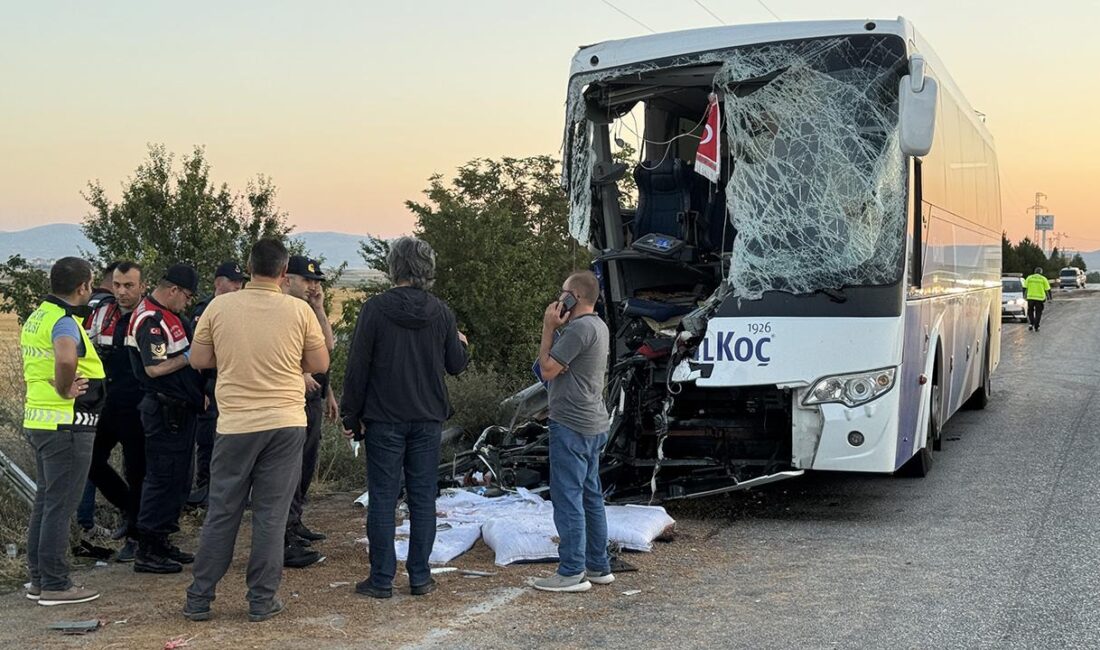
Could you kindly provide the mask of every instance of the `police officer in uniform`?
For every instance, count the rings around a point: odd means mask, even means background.
[[[77,318],[86,316],[87,303],[92,294],[93,270],[88,261],[68,256],[57,261],[50,270],[50,293],[24,323],[20,337],[26,393],[23,427],[26,438],[34,449],[37,467],[37,490],[28,528],[27,557],[30,580],[26,596],[42,605],[59,605],[86,602],[99,598],[98,592],[72,584],[66,559],[71,518],[75,512],[88,477],[97,419],[103,402],[105,372],[95,349]]]
[[[132,562],[136,551],[137,521],[145,472],[145,439],[138,406],[143,397],[141,385],[135,375],[125,343],[131,317],[134,310],[144,297],[145,287],[142,267],[134,262],[124,261],[118,263],[113,274],[113,295],[103,298],[85,321],[85,330],[103,362],[106,372],[106,400],[97,426],[90,473],[91,480],[109,502],[122,512],[125,520],[121,534],[127,541],[116,557],[117,562]],[[122,447],[125,481],[110,464],[111,453],[118,444]]]
[[[303,375],[306,392],[307,433],[302,458],[302,470],[300,482],[295,491],[287,521],[286,548],[284,552],[284,565],[290,567],[300,567],[307,566],[321,559],[320,553],[304,549],[313,542],[326,539],[324,534],[310,530],[302,521],[302,515],[309,488],[315,473],[321,437],[323,418],[327,414],[332,421],[338,421],[338,408],[327,373]],[[288,263],[286,287],[286,293],[308,303],[316,315],[324,335],[326,345],[331,353],[334,347],[334,336],[324,308],[324,294],[322,282],[326,279],[317,261],[303,256],[291,256]]]
[[[145,434],[146,456],[146,471],[137,525],[139,536],[134,571],[152,573],[174,573],[182,571],[182,564],[193,562],[193,555],[183,551],[169,542],[169,535],[179,530],[178,520],[190,490],[191,465],[197,415],[206,410],[202,376],[189,365],[190,342],[192,333],[190,322],[180,316],[198,289],[198,274],[191,265],[177,264],[169,268],[150,296],[142,300],[132,314],[126,342],[135,374],[141,383],[145,394],[139,406]]]
[[[216,370],[210,370],[203,373],[206,380],[205,391],[209,404],[208,410],[197,418],[195,468],[194,483],[187,501],[188,506],[206,507],[210,474],[210,464],[216,430],[217,416],[218,416],[215,398],[216,378]],[[238,291],[243,287],[246,278],[238,262],[230,260],[224,262],[216,268],[214,282],[214,293],[198,302],[192,311],[192,331],[196,327],[202,314],[211,301],[217,296]]]

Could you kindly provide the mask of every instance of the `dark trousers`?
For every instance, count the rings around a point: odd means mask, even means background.
[[[137,533],[137,521],[141,503],[142,488],[146,471],[145,435],[140,413],[136,408],[124,406],[120,407],[108,403],[104,408],[96,430],[89,479],[110,503],[124,513],[128,536],[135,537]],[[110,464],[111,455],[116,445],[122,446],[124,481]]]
[[[36,481],[37,489],[28,529],[27,558],[31,584],[45,591],[64,591],[72,586],[67,558],[70,532],[70,522],[84,492],[91,460],[94,432],[90,430],[85,432],[24,429],[25,437],[34,449],[37,469]]]
[[[146,469],[137,524],[138,531],[143,538],[164,537],[179,530],[178,521],[190,490],[192,452],[195,432],[196,415],[183,404],[164,404],[154,396],[147,396],[140,404],[141,419],[145,432]]]
[[[95,526],[96,486],[89,479],[86,483],[76,514],[76,518],[79,525],[86,531],[91,529]]]
[[[187,591],[188,603],[203,607],[214,599],[216,587],[230,565],[246,501],[251,493],[251,548],[246,577],[250,610],[258,612],[268,608],[282,579],[286,518],[302,465],[301,458],[305,430],[299,427],[240,434],[218,434],[214,445],[208,508],[193,569],[193,581]]]
[[[440,458],[442,424],[438,422],[416,422],[394,423],[371,422],[366,425],[366,448],[367,476],[369,495],[367,525],[370,559],[370,584],[376,588],[391,589],[396,570],[395,542],[395,512],[403,473],[410,517],[410,542],[406,565],[411,586],[425,585],[431,580],[429,560],[436,533],[436,513],[435,502],[438,491],[438,470]]]
[[[1028,305],[1027,310],[1028,322],[1035,330],[1039,329],[1041,320],[1045,305],[1045,300],[1032,300],[1030,299],[1027,301]]]
[[[196,420],[195,449],[195,467],[193,485],[188,501],[195,504],[200,504],[206,502],[210,477],[210,468],[217,423],[217,413],[216,408],[212,402],[210,408],[205,414],[197,416]]]
[[[302,515],[307,498],[307,493],[315,474],[319,451],[322,431],[324,404],[324,400],[306,400],[307,425],[302,457],[302,467],[300,480],[297,484],[291,504],[287,524],[288,529],[302,523]]]

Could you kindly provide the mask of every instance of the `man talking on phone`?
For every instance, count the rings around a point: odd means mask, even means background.
[[[600,293],[598,280],[593,273],[585,271],[571,274],[563,284],[558,300],[550,304],[545,311],[538,364],[541,377],[549,385],[550,437],[550,489],[559,541],[559,568],[554,576],[535,581],[534,588],[545,591],[568,592],[588,591],[592,583],[609,584],[614,581],[607,551],[607,525],[599,473],[599,457],[608,435],[609,419],[603,395],[609,348],[608,327],[594,311]]]

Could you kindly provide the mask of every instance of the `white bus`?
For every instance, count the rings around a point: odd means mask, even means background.
[[[677,499],[734,490],[816,470],[925,474],[940,443],[940,428],[964,403],[984,408],[999,358],[1000,208],[997,165],[992,138],[934,53],[906,20],[793,22],[703,29],[611,41],[582,48],[573,59],[568,90],[563,181],[570,195],[570,233],[591,248],[603,290],[602,310],[614,337],[607,392],[613,420],[604,458],[604,480],[616,498]],[[693,169],[699,143],[714,134],[706,118],[711,101],[720,109],[716,183]]]

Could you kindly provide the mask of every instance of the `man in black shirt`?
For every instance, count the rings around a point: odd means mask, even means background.
[[[116,264],[112,280],[114,295],[100,298],[96,308],[85,322],[85,328],[103,363],[106,373],[106,401],[97,426],[90,473],[90,479],[109,502],[124,514],[126,543],[115,559],[120,562],[132,562],[136,551],[137,521],[145,472],[145,448],[144,433],[138,408],[143,394],[133,369],[125,342],[132,313],[142,299],[145,289],[141,266],[132,262],[124,261]],[[122,445],[125,481],[110,464],[110,458],[115,445]]]
[[[210,467],[218,414],[215,397],[216,381],[216,369],[202,372],[205,379],[205,391],[210,405],[205,413],[197,417],[196,432],[196,447],[194,481],[187,502],[190,506],[205,507],[207,500],[210,472]],[[242,290],[245,277],[239,262],[230,260],[219,265],[215,271],[214,286],[214,293],[198,302],[192,311],[191,324],[194,332],[205,309],[215,297]]]
[[[179,317],[198,289],[198,275],[194,268],[185,264],[176,264],[169,268],[151,295],[142,300],[132,314],[126,342],[134,371],[145,394],[138,408],[146,435],[146,471],[137,525],[139,540],[134,571],[154,573],[175,573],[182,570],[182,564],[193,562],[193,556],[170,543],[167,536],[179,530],[178,519],[189,492],[196,417],[206,409],[202,376],[189,365],[191,323]]]
[[[327,414],[332,421],[338,420],[338,408],[327,373],[303,376],[306,392],[307,435],[303,452],[303,462],[301,478],[292,502],[287,522],[286,548],[284,554],[284,564],[289,567],[303,567],[318,561],[321,554],[303,549],[313,542],[326,539],[324,534],[312,531],[301,521],[309,487],[315,473],[321,437],[323,416]],[[316,314],[330,352],[334,349],[334,336],[324,308],[324,294],[322,283],[325,279],[318,262],[303,256],[291,256],[288,263],[286,293],[307,302]]]

